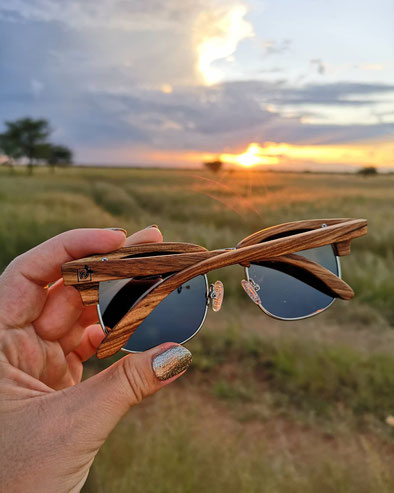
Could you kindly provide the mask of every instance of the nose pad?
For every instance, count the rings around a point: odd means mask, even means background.
[[[214,312],[218,312],[221,308],[224,296],[224,288],[223,283],[219,280],[218,279],[215,283],[210,285],[209,290],[208,296],[208,300],[212,300],[212,308]]]
[[[243,280],[242,279],[241,284],[244,290],[251,300],[255,303],[259,305],[261,305],[261,300],[257,292],[260,288],[260,286],[256,283],[253,281],[249,281]]]

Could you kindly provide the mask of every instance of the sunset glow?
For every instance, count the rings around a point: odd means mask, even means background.
[[[382,169],[394,169],[394,142],[377,140],[362,144],[322,145],[300,145],[270,142],[249,144],[244,152],[236,153],[215,153],[198,150],[191,151],[162,149],[154,151],[148,148],[139,148],[119,147],[109,150],[107,155],[100,149],[100,156],[102,160],[110,159],[113,155],[118,162],[134,160],[143,165],[169,166],[195,168],[200,168],[202,163],[220,159],[223,163],[244,169],[250,169],[263,166],[281,169],[308,170],[344,171],[365,166],[374,166]]]
[[[264,155],[264,150],[259,144],[253,143],[250,144],[245,152],[241,154],[221,154],[220,159],[224,162],[235,164],[239,164],[243,166],[248,167],[256,165],[270,165],[279,163],[278,157],[274,156],[270,156]]]
[[[257,165],[297,164],[353,165],[366,166],[389,167],[393,167],[394,144],[385,142],[381,143],[342,145],[295,145],[284,143],[267,142],[262,145],[255,143],[250,144],[245,152],[240,154],[233,154],[223,153],[220,157],[223,162],[242,165],[247,167]]]

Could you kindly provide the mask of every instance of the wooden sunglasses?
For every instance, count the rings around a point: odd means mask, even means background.
[[[106,336],[97,351],[98,358],[109,357],[121,349],[138,327],[160,302],[180,286],[198,276],[223,267],[235,264],[247,267],[256,262],[274,262],[293,267],[306,273],[316,279],[334,298],[351,299],[354,294],[350,286],[328,269],[309,259],[295,253],[332,244],[336,256],[349,255],[351,240],[367,234],[367,221],[363,219],[339,218],[341,219],[320,219],[291,222],[263,229],[241,240],[236,247],[209,251],[201,246],[188,243],[170,242],[143,244],[122,248],[106,254],[94,255],[63,264],[62,269],[64,284],[73,286],[79,291],[84,305],[99,305],[99,283],[105,281],[166,275],[161,282],[157,284],[135,303],[112,329],[104,328]],[[245,290],[253,300],[253,294]]]

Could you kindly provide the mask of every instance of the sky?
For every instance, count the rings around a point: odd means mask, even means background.
[[[363,165],[394,167],[394,1],[386,0],[92,0],[8,0],[0,3],[0,130],[3,121],[27,116],[48,118],[54,131],[51,140],[72,147],[77,163],[194,166],[218,157],[236,165],[262,165],[334,170]]]

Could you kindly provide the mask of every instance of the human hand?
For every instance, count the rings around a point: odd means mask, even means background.
[[[81,383],[82,363],[91,357],[104,337],[100,326],[94,324],[97,319],[96,307],[84,307],[76,289],[64,286],[61,277],[61,265],[65,262],[95,253],[104,253],[133,244],[163,241],[158,228],[151,227],[138,232],[127,239],[122,230],[86,229],[69,231],[53,238],[18,257],[9,265],[0,278],[0,413],[2,430],[1,435],[0,483],[6,492],[79,492],[86,479],[91,465],[98,450],[118,421],[129,408],[174,380],[186,369],[191,360],[191,354],[185,349],[172,343],[165,343],[144,353],[126,356],[105,370]],[[171,347],[177,348],[165,353]]]

